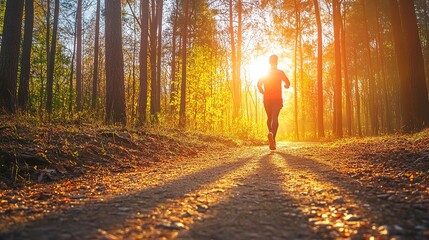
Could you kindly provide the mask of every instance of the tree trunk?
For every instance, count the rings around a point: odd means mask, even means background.
[[[46,21],[46,50],[47,68],[49,68],[49,61],[48,61],[50,54],[50,44],[51,36],[50,38],[51,18],[51,0],[47,0],[47,4]],[[41,109],[43,105],[42,103],[41,107]]]
[[[25,0],[25,18],[24,37],[22,49],[21,68],[20,82],[18,92],[18,105],[20,109],[25,111],[28,110],[29,104],[29,90],[30,68],[31,57],[32,43],[33,30],[34,18],[34,0]]]
[[[318,136],[320,137],[324,137],[324,133],[323,110],[323,36],[321,20],[318,0],[314,0],[315,11],[316,17],[318,37],[318,59],[317,68],[318,73],[317,80],[318,102],[318,111],[317,120]]]
[[[410,87],[408,82],[409,76],[409,70],[410,66],[408,62],[408,50],[405,41],[404,33],[402,27],[399,10],[399,6],[397,0],[389,0],[390,16],[391,21],[394,44],[396,55],[397,67],[399,75],[400,81],[400,102],[402,117],[402,122],[403,130],[407,132],[411,132],[414,128],[412,118],[412,114],[414,106],[412,104],[409,87]]]
[[[156,96],[157,90],[156,92],[157,86],[157,66],[156,62],[157,52],[157,27],[156,4],[156,0],[152,0],[151,3],[151,13],[150,36],[150,66],[151,74],[151,96],[150,107],[151,121],[153,124],[156,120],[156,108],[157,94]]]
[[[235,37],[233,21],[233,1],[229,0],[229,27],[231,42],[231,54],[232,72],[231,74],[232,78],[233,98],[233,119],[235,119],[238,117],[237,98],[237,65],[236,54]]]
[[[408,50],[409,54],[408,55],[409,71],[410,75],[407,84],[410,85],[410,95],[412,98],[412,103],[414,106],[412,115],[413,127],[417,131],[429,126],[429,105],[427,88],[424,67],[424,62],[422,52],[421,44],[420,40],[415,9],[413,1],[405,0],[399,0],[400,6],[400,15],[402,23],[403,31],[405,38],[405,46]]]
[[[4,23],[0,55],[0,112],[3,111],[7,113],[15,113],[15,108],[16,94],[19,52],[21,33],[22,18],[24,1],[22,0],[7,0],[6,9],[4,19]]]
[[[296,0],[294,0],[295,10],[296,28],[295,33],[295,37],[294,58],[294,112],[295,132],[295,139],[299,141],[298,121],[298,101],[297,80],[297,62],[298,42],[299,37],[300,21],[300,12],[298,8]]]
[[[365,40],[365,48],[367,49],[368,59],[368,79],[369,83],[368,84],[369,92],[368,90],[369,96],[369,107],[368,105],[369,110],[370,124],[371,128],[370,133],[372,135],[378,135],[378,103],[376,100],[376,84],[373,72],[372,56],[371,52],[369,32],[368,27],[368,23],[367,21],[368,17],[366,9],[366,0],[361,3],[363,3],[363,20],[365,28],[364,38]]]
[[[234,89],[235,93],[234,95],[235,109],[234,117],[236,118],[240,118],[241,116],[241,107],[242,99],[241,86],[242,88],[241,79],[241,70],[242,48],[242,11],[243,13],[242,4],[242,0],[238,0],[237,5],[238,20],[237,31],[237,55],[236,62],[237,60],[236,67],[236,76]]]
[[[179,118],[179,125],[182,129],[186,127],[186,78],[187,56],[187,52],[188,24],[189,18],[188,20],[189,10],[189,0],[184,0],[184,8],[185,18],[183,27],[182,52],[182,72],[181,93],[180,109]]]
[[[299,56],[300,62],[299,64],[300,74],[299,78],[301,83],[300,88],[301,96],[305,96],[306,86],[305,87],[304,74],[304,63],[303,44],[302,31],[299,31]],[[305,102],[305,97],[301,97],[301,110],[302,108],[301,115],[301,122],[302,122],[301,126],[302,138],[305,138],[306,124],[306,116],[305,105],[304,100]]]
[[[175,101],[177,97],[177,85],[178,85],[176,81],[176,45],[177,30],[178,12],[178,1],[176,0],[175,3],[173,11],[174,11],[173,27],[172,32],[172,43],[171,64],[171,73],[170,94],[170,110],[172,114],[176,111],[175,102]]]
[[[334,101],[335,129],[335,134],[338,138],[343,136],[342,125],[342,87],[341,64],[341,52],[340,50],[341,46],[340,39],[341,17],[341,12],[339,0],[333,0],[333,7],[334,29],[334,37],[335,59],[335,76],[334,97]]]
[[[142,124],[146,122],[147,101],[148,75],[148,64],[147,60],[148,56],[148,34],[149,12],[149,0],[141,0],[141,23],[140,56],[139,54],[140,62],[140,67],[139,65],[140,74],[139,81],[140,79],[139,100],[138,109],[139,123]]]
[[[163,2],[162,0],[158,0],[157,3],[157,25],[158,31],[157,42],[158,40],[157,47],[157,75],[156,80],[157,78],[156,85],[156,113],[160,114],[161,108],[161,69],[162,49],[162,32],[163,6]]]
[[[122,16],[121,1],[105,1],[105,45],[106,51],[105,55],[106,83],[106,121],[109,123],[119,123],[126,124],[125,98],[124,81],[124,60],[122,46]]]
[[[385,109],[386,123],[386,129],[388,133],[393,133],[392,122],[392,117],[390,105],[391,105],[391,101],[389,101],[390,97],[389,98],[389,93],[387,85],[387,81],[385,71],[385,56],[383,48],[384,44],[382,36],[380,29],[380,18],[378,8],[378,3],[376,0],[374,3],[376,7],[376,12],[377,44],[380,61],[381,80],[383,87],[383,93]]]
[[[98,81],[99,61],[99,37],[100,17],[100,9],[101,1],[97,0],[96,17],[95,31],[94,50],[94,56],[93,75],[92,96],[92,108],[96,110],[97,102],[97,91]]]
[[[53,82],[54,78],[55,60],[56,55],[57,33],[58,29],[59,7],[60,9],[59,3],[60,5],[59,0],[55,0],[54,15],[54,19],[52,36],[51,47],[49,53],[48,65],[47,84],[47,102],[46,109],[49,115],[52,113],[53,97]]]
[[[82,110],[82,90],[83,92],[82,83],[82,0],[78,0],[77,3],[77,11],[76,15],[77,29],[76,36],[77,34],[77,42],[76,63],[76,91],[77,95],[76,98],[77,110],[78,112]]]
[[[355,89],[356,107],[356,118],[357,122],[358,136],[360,137],[362,136],[361,119],[361,113],[360,98],[360,94],[358,80],[359,79],[358,76],[357,71],[355,71],[355,83],[354,87]],[[357,58],[356,49],[353,49],[353,54],[354,64],[357,65]]]
[[[77,42],[76,30],[77,26],[76,22],[74,27],[75,33],[74,32],[73,50],[72,57],[70,67],[69,87],[69,105],[68,110],[69,108],[69,113],[72,114],[73,106],[73,82],[74,68],[74,64],[76,52],[76,40]]]
[[[343,65],[344,79],[345,90],[346,110],[346,116],[347,132],[348,136],[352,136],[352,110],[351,95],[351,91],[350,82],[348,74],[348,61],[346,51],[346,33],[345,29],[346,21],[346,13],[344,9],[344,11],[341,32],[341,49]]]

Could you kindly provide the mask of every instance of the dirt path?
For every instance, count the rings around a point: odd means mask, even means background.
[[[398,201],[391,201],[376,195],[370,186],[366,186],[344,173],[340,166],[313,158],[305,158],[294,155],[289,150],[312,146],[307,144],[281,144],[278,150],[271,152],[265,147],[242,148],[174,162],[141,172],[121,173],[102,176],[87,176],[73,181],[57,183],[49,186],[33,186],[33,191],[40,192],[38,196],[25,196],[25,190],[8,192],[8,201],[21,197],[10,211],[1,213],[0,228],[0,239],[143,239],[174,238],[197,239],[320,239],[353,238],[362,239],[372,236],[381,239],[396,237],[400,239],[425,239],[429,225],[428,208],[421,208]],[[65,188],[68,192],[68,197],[58,196]]]

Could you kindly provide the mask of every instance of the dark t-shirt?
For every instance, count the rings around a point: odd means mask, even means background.
[[[267,75],[261,78],[258,82],[258,88],[260,92],[263,92],[264,96],[264,101],[277,99],[282,100],[282,81],[286,82],[285,83],[286,88],[288,88],[290,84],[289,80],[286,76],[284,72],[281,70],[276,69],[272,68]]]

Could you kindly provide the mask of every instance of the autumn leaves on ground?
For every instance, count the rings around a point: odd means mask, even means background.
[[[269,151],[266,145],[192,133],[173,131],[96,127],[85,124],[79,127],[75,125],[63,126],[53,125],[39,126],[8,121],[0,129],[1,188],[0,197],[0,239],[127,239],[150,238],[225,239],[306,239],[351,237],[385,239],[395,237],[401,239],[427,239],[429,235],[429,130],[412,135],[353,139],[321,143],[279,143],[277,151]]]

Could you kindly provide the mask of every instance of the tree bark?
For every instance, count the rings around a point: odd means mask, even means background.
[[[173,8],[174,14],[172,32],[172,43],[171,64],[171,73],[170,94],[170,110],[173,114],[176,110],[175,103],[175,101],[177,97],[177,90],[176,69],[176,39],[177,35],[176,34],[177,30],[178,12],[178,0],[176,0],[174,10]]]
[[[358,79],[359,79],[358,76],[357,71],[355,71],[355,80],[354,84],[356,103],[356,116],[357,124],[358,136],[360,137],[362,136],[361,119],[361,112],[360,99],[360,95]],[[354,64],[356,67],[357,63],[357,55],[355,47],[353,50],[353,54]]]
[[[352,136],[352,109],[351,96],[351,92],[350,81],[348,73],[348,62],[346,48],[346,29],[345,31],[346,23],[346,10],[344,10],[343,19],[342,18],[341,39],[341,49],[343,65],[344,79],[345,90],[346,110],[346,116],[347,132],[348,136]]]
[[[21,36],[21,29],[24,0],[8,0],[6,6],[5,14],[0,55],[0,112],[13,113],[15,112],[16,91],[17,83],[17,78],[19,55],[19,47]]]
[[[397,0],[389,0],[389,5],[390,15],[393,37],[394,46],[396,54],[397,67],[399,75],[400,81],[400,100],[402,124],[401,124],[404,131],[408,132],[412,131],[414,127],[413,125],[412,114],[414,106],[412,104],[409,87],[410,87],[408,82],[409,76],[409,70],[410,66],[408,63],[408,51],[407,47],[405,43],[404,33],[402,27],[399,10],[399,6]]]
[[[82,110],[82,57],[82,0],[78,0],[77,5],[76,21],[77,23],[77,42],[76,63],[76,91],[77,95],[76,98],[77,110],[78,112]]]
[[[181,92],[180,110],[179,115],[179,127],[184,128],[186,127],[186,79],[187,57],[187,45],[188,31],[189,0],[184,0],[184,12],[185,18],[183,27],[182,50],[182,71]]]
[[[242,25],[243,24],[242,17],[243,8],[242,5],[242,0],[238,0],[237,3],[238,22],[237,29],[237,57],[236,62],[237,60],[236,69],[236,73],[235,94],[235,118],[240,118],[241,116],[242,95],[241,90],[242,85],[241,76],[241,71],[242,49],[242,34],[243,30]]]
[[[233,118],[234,120],[239,117],[238,116],[238,112],[237,91],[237,58],[236,52],[235,37],[233,21],[233,1],[229,0],[229,29],[231,45],[231,60],[232,70],[231,77],[232,75],[233,101]]]
[[[176,36],[177,28],[177,17],[178,5],[178,1],[176,0],[175,3],[173,11],[174,11],[173,26],[172,34],[171,39],[171,67],[170,98],[170,109],[171,113],[175,113],[175,102],[177,95],[176,71],[176,40],[177,34]]]
[[[386,129],[388,133],[393,133],[391,107],[390,108],[391,103],[388,89],[387,85],[387,81],[385,71],[385,56],[383,48],[384,44],[384,43],[380,29],[380,18],[378,8],[378,3],[376,0],[374,3],[376,7],[376,14],[377,42],[378,52],[380,60],[380,64],[381,80],[383,87],[383,93],[385,109],[386,125]]]
[[[320,137],[324,137],[324,133],[323,110],[323,36],[321,20],[318,0],[313,0],[314,4],[316,17],[318,37],[318,58],[317,69],[318,73],[317,78],[318,103],[318,111],[317,120],[318,136]]]
[[[59,0],[55,0],[54,15],[54,19],[52,36],[51,47],[49,53],[48,65],[47,84],[47,102],[46,109],[49,115],[51,115],[52,111],[53,99],[53,88],[54,74],[55,64],[56,50],[57,40],[58,24],[60,3]]]
[[[413,129],[418,131],[429,126],[429,103],[428,96],[422,51],[417,22],[417,18],[413,1],[405,0],[399,0],[400,6],[400,15],[402,23],[403,31],[405,38],[405,46],[408,50],[409,76],[408,82],[410,93],[412,100],[411,104],[415,106],[412,113]]]
[[[365,30],[364,36],[365,42],[365,48],[367,49],[368,59],[368,65],[367,63],[368,71],[369,104],[368,109],[369,107],[370,127],[370,135],[378,135],[378,103],[376,100],[376,84],[373,72],[373,66],[371,50],[369,33],[367,20],[368,18],[366,7],[366,0],[363,0],[363,19]]]
[[[106,121],[109,123],[119,123],[126,124],[125,98],[124,81],[124,60],[122,46],[122,10],[121,1],[105,1],[105,45],[106,51],[105,55],[106,83]]]
[[[77,25],[75,22],[74,31],[75,32],[74,34],[73,49],[71,62],[70,67],[69,87],[69,105],[68,110],[69,108],[69,113],[72,114],[73,106],[73,84],[74,68],[74,64],[76,52],[76,43],[77,39],[76,32]]]
[[[29,88],[30,70],[30,66],[32,45],[32,41],[34,20],[34,0],[25,0],[25,18],[24,37],[22,49],[21,65],[21,69],[20,82],[18,92],[18,105],[20,109],[24,111],[28,110],[29,104]]]
[[[100,19],[100,15],[101,1],[97,0],[96,15],[95,33],[94,46],[94,58],[93,71],[92,100],[92,108],[96,110],[97,102],[97,91],[98,81],[99,61],[99,35]]]
[[[139,99],[138,109],[139,123],[142,124],[146,122],[147,101],[148,75],[148,60],[147,62],[148,54],[148,34],[149,12],[149,0],[141,0],[141,18],[140,53],[139,57],[140,59],[140,64],[139,69],[140,73],[139,80],[140,80]]]
[[[152,0],[151,3],[151,12],[150,35],[150,49],[151,83],[151,90],[150,113],[151,121],[153,124],[156,120],[156,109],[157,93],[156,88],[157,90],[157,66],[156,62],[157,52],[157,30],[156,1],[158,0]]]
[[[294,58],[294,112],[295,132],[295,136],[296,140],[299,140],[298,115],[298,101],[297,80],[297,63],[298,43],[299,36],[300,22],[300,12],[298,8],[297,2],[298,1],[294,0],[295,12],[296,25],[295,33],[295,37]]]
[[[157,75],[156,80],[157,78],[156,85],[156,113],[160,114],[161,108],[161,69],[162,49],[162,33],[163,5],[163,0],[158,0],[157,3],[157,19],[158,31],[157,42],[158,40],[157,47]]]
[[[333,7],[334,29],[334,37],[335,59],[335,77],[334,96],[334,100],[335,130],[335,134],[338,138],[343,136],[342,125],[342,87],[341,64],[341,54],[340,47],[341,49],[340,39],[341,17],[341,12],[339,0],[333,0]]]

